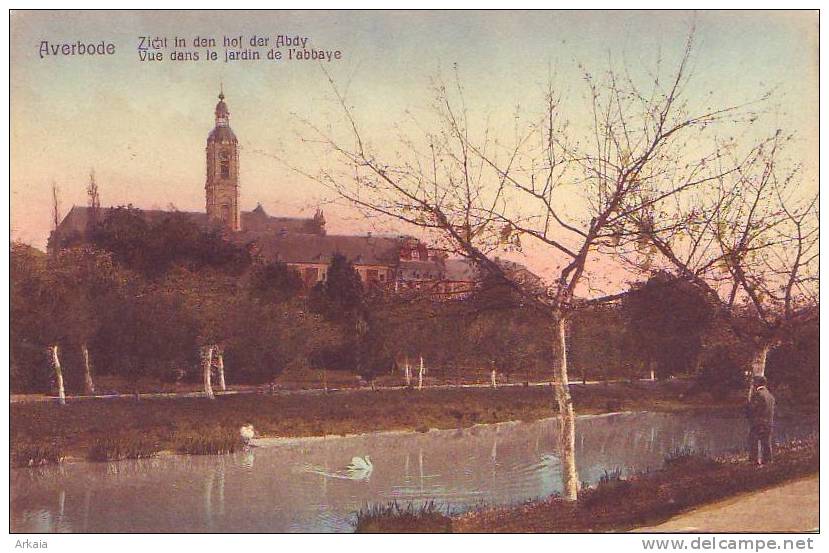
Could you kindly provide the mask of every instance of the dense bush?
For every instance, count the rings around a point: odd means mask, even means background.
[[[64,458],[65,454],[61,445],[55,442],[42,442],[37,444],[29,442],[16,442],[12,445],[11,452],[11,465],[14,467],[29,467],[61,462]]]
[[[174,266],[179,265],[195,270],[207,267],[219,268],[237,274],[245,270],[253,262],[248,248],[236,244],[225,239],[220,229],[203,229],[186,213],[171,211],[154,223],[149,223],[139,210],[129,206],[116,208],[110,211],[105,219],[92,232],[92,243],[98,248],[112,253],[115,260],[128,269],[139,272],[148,277],[157,277],[164,274]]]
[[[48,256],[24,244],[12,243],[12,388],[19,392],[48,392],[54,390],[54,375],[48,354],[49,346],[58,345],[67,392],[84,390],[84,348],[88,352],[94,374],[123,376],[130,382],[146,377],[168,382],[200,379],[199,347],[211,343],[223,350],[229,381],[259,383],[271,380],[288,365],[305,365],[313,350],[330,341],[330,335],[338,330],[305,311],[300,278],[283,263],[254,260],[248,246],[228,240],[219,230],[202,228],[186,214],[175,212],[150,217],[131,207],[114,208],[91,232],[91,245],[75,240],[62,245],[72,247]]]
[[[155,442],[143,436],[114,436],[116,437],[100,438],[95,440],[88,453],[88,459],[92,461],[115,461],[127,459],[138,459],[152,457],[156,455],[161,447]]]
[[[719,344],[710,348],[703,354],[700,366],[700,370],[696,377],[698,385],[697,390],[706,391],[717,397],[723,397],[746,386],[745,365],[743,360],[745,353],[733,344]]]
[[[802,328],[794,336],[793,340],[770,352],[767,362],[767,369],[766,373],[772,388],[779,393],[797,395],[800,400],[817,399],[820,390],[819,381],[820,343],[819,321],[815,321]]]
[[[83,349],[89,352],[93,374],[120,376],[133,383],[145,378],[166,382],[200,381],[199,346],[213,343],[223,352],[227,382],[259,384],[271,381],[287,368],[349,371],[371,380],[407,362],[414,367],[422,356],[427,367],[446,380],[474,370],[478,381],[490,368],[524,381],[551,378],[556,344],[550,318],[525,304],[504,283],[487,281],[469,297],[453,301],[434,301],[427,297],[400,297],[364,289],[357,272],[344,256],[334,255],[325,280],[309,291],[303,289],[301,279],[284,264],[252,258],[248,247],[231,242],[218,231],[200,229],[187,215],[174,212],[149,221],[129,207],[114,209],[94,232],[93,246],[80,244],[50,256],[17,242],[11,246],[11,379],[14,392],[50,392],[55,384],[47,349],[57,343],[68,392],[83,391]],[[701,387],[723,395],[743,385],[747,359],[744,344],[712,323],[712,313],[704,298],[691,286],[659,272],[618,303],[580,308],[567,319],[568,358],[571,381],[646,377],[654,366],[660,376],[698,373]],[[794,339],[771,353],[767,373],[775,388],[803,394],[817,391],[818,327],[816,323],[796,334]]]
[[[243,444],[238,430],[227,429],[218,427],[207,431],[203,430],[186,432],[182,431],[176,433],[173,437],[173,441],[176,451],[180,453],[197,455],[218,454],[227,454],[242,448]]]
[[[622,312],[630,346],[648,365],[653,367],[656,375],[662,378],[677,374],[693,372],[696,368],[704,337],[713,324],[715,317],[715,308],[700,289],[687,281],[676,277],[669,273],[660,271],[653,274],[645,283],[634,285],[622,301]]]

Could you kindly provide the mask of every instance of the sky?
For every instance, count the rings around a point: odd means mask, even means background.
[[[818,12],[578,12],[452,12],[244,12],[151,12],[37,12],[15,11],[11,18],[11,237],[44,248],[51,222],[51,184],[58,184],[62,214],[74,205],[85,205],[88,174],[94,168],[103,205],[131,204],[146,208],[204,209],[204,148],[220,84],[231,112],[231,125],[240,141],[241,207],[247,211],[260,203],[271,215],[310,216],[319,204],[325,207],[329,232],[363,232],[372,228],[345,205],[333,205],[329,191],[287,167],[285,163],[311,169],[326,162],[297,133],[300,120],[325,122],[334,108],[326,76],[315,61],[224,61],[223,37],[244,36],[246,42],[254,35],[274,41],[278,35],[309,37],[308,48],[341,52],[341,59],[324,64],[327,71],[345,89],[366,134],[377,144],[393,140],[397,122],[429,108],[429,79],[457,65],[473,113],[485,115],[506,129],[516,105],[533,105],[551,71],[566,97],[583,97],[578,64],[598,71],[610,64],[623,64],[635,75],[645,76],[660,54],[666,66],[678,59],[692,20],[696,25],[691,94],[712,92],[724,102],[750,100],[773,88],[774,107],[770,125],[798,132],[796,159],[804,164],[806,178],[816,181],[818,152]],[[198,36],[217,38],[219,60],[141,62],[137,50],[141,36],[193,39]],[[40,43],[111,42],[116,46],[112,56],[41,56]],[[587,124],[587,114],[575,108],[575,124]],[[543,270],[544,260],[530,260],[529,265]]]

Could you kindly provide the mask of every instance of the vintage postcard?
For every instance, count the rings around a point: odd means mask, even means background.
[[[300,533],[537,533],[555,542],[575,534],[685,533],[680,537],[636,536],[630,550],[737,549],[736,531],[755,534],[744,549],[813,549],[818,529],[819,399],[818,11],[473,11],[11,10],[10,15],[10,347],[9,351],[10,547],[55,548],[61,534],[217,534],[227,534]]]

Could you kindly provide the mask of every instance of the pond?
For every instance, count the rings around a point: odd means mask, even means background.
[[[68,463],[58,466],[11,470],[11,524],[13,532],[350,532],[355,511],[368,504],[397,500],[403,503],[433,500],[455,512],[483,505],[506,505],[549,495],[561,489],[557,444],[558,420],[483,425],[461,430],[383,433],[354,436],[266,441],[267,445],[224,456],[166,456],[152,459],[106,463]],[[718,455],[743,447],[747,432],[746,421],[735,415],[692,413],[669,414],[642,412],[579,417],[577,421],[577,460],[581,480],[595,484],[605,472],[619,468],[625,472],[660,467],[667,453],[686,446]],[[783,418],[776,428],[778,441],[814,434],[817,424]],[[369,455],[372,468],[347,468],[353,457]]]

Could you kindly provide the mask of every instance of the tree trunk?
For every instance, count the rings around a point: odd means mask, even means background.
[[[220,348],[217,351],[217,366],[219,379],[219,383],[221,391],[226,391],[226,387],[224,367],[223,360],[223,352]]]
[[[214,346],[210,345],[201,347],[201,356],[203,372],[204,391],[208,399],[215,399],[211,381],[212,361]]]
[[[61,367],[59,359],[58,348],[57,344],[50,347],[51,360],[55,374],[58,394],[58,400],[60,405],[66,405],[64,384]]]
[[[88,349],[86,344],[82,344],[82,351],[84,362],[84,386],[86,395],[95,395],[95,388],[93,379],[92,375]]]
[[[554,351],[557,358],[555,363],[556,377],[554,388],[560,415],[560,452],[561,458],[563,490],[562,497],[568,501],[574,501],[578,499],[578,492],[579,482],[575,457],[575,413],[570,391],[567,371],[566,338],[566,320],[562,317],[556,322],[557,346]]]
[[[756,377],[765,376],[765,371],[768,352],[769,352],[771,345],[766,343],[758,347],[753,356],[751,361],[749,378],[748,393],[748,400],[751,401],[754,386],[753,385],[753,379]]]
[[[405,382],[407,387],[411,387],[411,368],[409,364],[408,358],[406,358],[405,363],[405,370],[404,368],[405,374]]]
[[[423,383],[424,365],[423,358],[421,355],[420,359],[420,363],[418,377],[418,390],[422,390]]]
[[[496,369],[493,368],[491,371],[491,387],[493,388],[497,388],[497,373]]]

